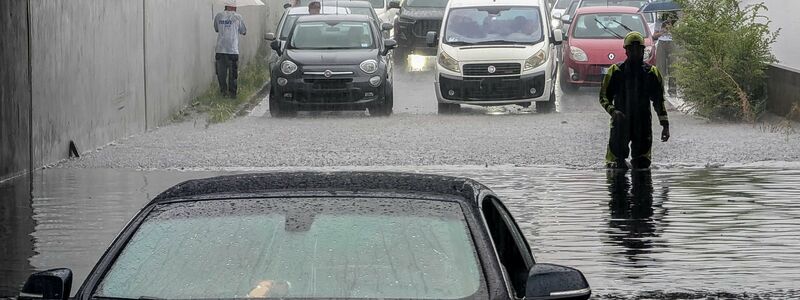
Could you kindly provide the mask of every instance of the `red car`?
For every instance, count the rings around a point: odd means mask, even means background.
[[[562,91],[575,91],[581,86],[595,86],[600,84],[609,67],[613,64],[621,63],[625,61],[627,57],[623,45],[623,40],[626,34],[631,31],[638,31],[644,35],[646,47],[644,59],[647,64],[655,64],[656,56],[653,38],[644,16],[640,13],[638,8],[630,7],[601,6],[579,8],[573,17],[568,20],[570,25],[567,38],[563,44],[563,63],[560,80]]]

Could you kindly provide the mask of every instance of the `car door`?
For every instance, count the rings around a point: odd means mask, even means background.
[[[488,196],[482,201],[481,212],[486,223],[495,250],[504,273],[503,275],[508,285],[511,292],[518,298],[523,298],[525,294],[525,287],[528,277],[528,273],[530,269],[534,264],[534,260],[527,242],[515,222],[512,216],[501,202],[495,196]]]

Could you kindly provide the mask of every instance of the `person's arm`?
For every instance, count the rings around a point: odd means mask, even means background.
[[[240,14],[239,16],[239,20],[240,24],[239,29],[239,34],[244,35],[246,35],[246,31],[247,33],[245,22],[242,16]]]
[[[213,19],[213,25],[215,32],[219,33],[218,23],[218,19],[220,16],[218,13]]]
[[[650,97],[659,120],[660,125],[663,127],[661,139],[664,143],[670,138],[668,114],[665,105],[665,103],[663,79],[657,67],[651,65],[650,73],[653,79],[653,85],[650,90],[654,92]]]
[[[616,93],[616,85],[613,81],[615,80],[613,74],[619,70],[616,64],[613,64],[608,70],[603,79],[600,91],[599,99],[601,105],[606,112],[613,117],[615,114],[616,108],[614,107],[613,100]]]

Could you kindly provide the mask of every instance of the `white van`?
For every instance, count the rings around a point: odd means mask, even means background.
[[[552,29],[548,10],[544,0],[450,0],[445,12],[444,21],[439,32],[427,32],[427,43],[434,48],[438,44],[435,86],[438,101],[439,114],[458,112],[461,104],[488,106],[515,104],[527,107],[536,101],[537,111],[547,113],[555,110],[555,86],[557,71],[555,46],[561,44],[562,34],[561,29]]]

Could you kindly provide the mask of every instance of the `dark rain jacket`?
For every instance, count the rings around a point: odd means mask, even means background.
[[[627,61],[618,65],[612,65],[603,79],[600,95],[600,103],[606,112],[613,116],[615,109],[623,112],[626,116],[626,123],[631,125],[631,129],[636,130],[637,128],[646,129],[650,133],[652,118],[650,108],[651,102],[662,126],[669,126],[668,116],[664,103],[663,79],[657,67],[646,64],[631,68]]]

